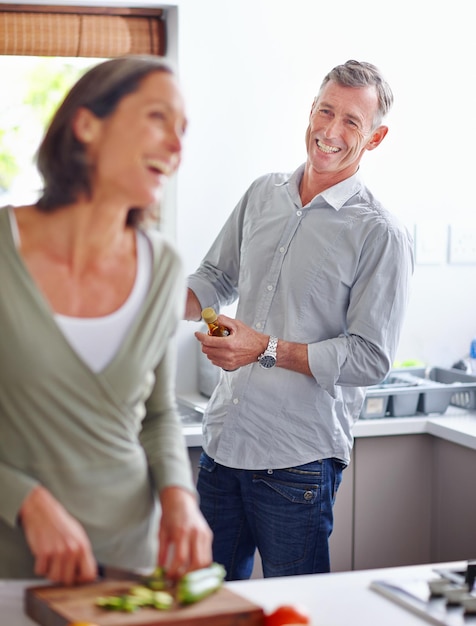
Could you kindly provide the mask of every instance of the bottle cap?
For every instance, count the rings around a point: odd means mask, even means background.
[[[201,314],[203,319],[208,325],[208,323],[212,323],[217,320],[217,315],[215,311],[212,307],[208,307],[204,309],[203,309]]]

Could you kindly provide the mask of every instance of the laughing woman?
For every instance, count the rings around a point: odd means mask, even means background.
[[[186,121],[182,96],[172,68],[160,57],[130,56],[105,61],[88,71],[71,90],[53,118],[38,152],[38,167],[44,181],[43,192],[36,205],[0,208],[0,578],[29,578],[36,576],[67,584],[94,580],[98,563],[144,568],[166,563],[171,577],[211,563],[211,532],[199,511],[188,456],[174,399],[174,329],[182,314],[185,294],[181,264],[175,251],[151,224],[151,209],[160,199],[165,181],[179,166]]]

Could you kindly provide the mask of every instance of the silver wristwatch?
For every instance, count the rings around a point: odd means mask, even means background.
[[[276,364],[277,357],[277,353],[278,337],[270,336],[268,344],[266,349],[258,358],[258,362],[262,368],[267,369],[274,367]]]

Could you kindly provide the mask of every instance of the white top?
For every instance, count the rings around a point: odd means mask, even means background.
[[[152,267],[152,253],[148,239],[141,231],[136,231],[137,263],[137,272],[134,286],[125,303],[112,314],[100,317],[88,318],[81,318],[56,314],[55,319],[64,334],[73,348],[94,373],[102,371],[115,355],[144,300],[150,283]],[[9,208],[9,215],[13,238],[17,247],[20,247],[20,236],[17,221],[13,210]]]
[[[116,353],[142,304],[145,299],[150,282],[152,265],[152,252],[147,239],[141,231],[136,231],[137,249],[137,273],[133,288],[126,302],[112,314],[94,318],[80,318],[56,314],[55,319],[71,345],[78,354],[94,372],[100,372],[112,359]]]

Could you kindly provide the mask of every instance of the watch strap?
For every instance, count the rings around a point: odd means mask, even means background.
[[[268,344],[264,352],[258,357],[258,361],[260,361],[263,356],[267,354],[275,357],[276,359],[277,353],[278,338],[274,336],[270,336],[269,339]]]

